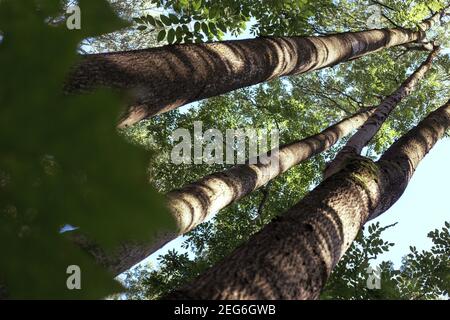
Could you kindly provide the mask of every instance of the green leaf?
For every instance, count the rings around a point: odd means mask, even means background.
[[[162,198],[146,181],[146,172],[148,153],[129,144],[116,131],[116,122],[123,105],[122,97],[102,89],[87,95],[64,95],[61,90],[74,63],[78,62],[77,47],[82,39],[113,31],[130,25],[117,17],[106,1],[79,0],[82,15],[81,30],[69,30],[65,24],[50,27],[42,18],[33,1],[2,0],[0,4],[0,24],[5,38],[0,44],[0,142],[2,148],[0,155],[0,171],[8,176],[8,183],[0,185],[0,277],[6,285],[9,298],[100,298],[123,289],[107,271],[97,265],[91,258],[58,232],[64,224],[74,225],[106,250],[126,241],[149,241],[160,228],[170,228],[171,223]],[[78,265],[81,269],[82,290],[67,290],[67,267],[71,265]],[[16,16],[24,17],[20,24]],[[22,39],[28,39],[25,45]]]
[[[175,32],[176,42],[179,43],[181,42],[183,38],[184,32],[182,28],[183,27],[177,27]]]
[[[219,29],[223,32],[225,33],[227,32],[227,28],[223,22],[219,22],[216,24]]]
[[[161,14],[160,19],[164,25],[169,26],[171,26],[172,25],[172,21],[171,20],[168,16],[162,15]]]
[[[201,28],[203,32],[207,35],[211,32],[210,31],[208,25],[208,23],[207,25],[204,21],[201,25]]]
[[[209,24],[209,29],[212,34],[216,34],[217,32],[216,26],[215,23],[211,22]]]
[[[199,10],[202,4],[202,0],[193,0],[192,2],[192,6],[194,10]]]
[[[166,29],[165,31],[164,29],[160,31],[157,36],[157,41],[160,42],[164,40],[166,36]]]
[[[167,36],[167,40],[169,44],[172,44],[174,42],[175,38],[175,36],[176,34],[174,29],[170,29],[168,32]]]
[[[156,22],[154,18],[152,17],[154,16],[148,15],[146,17],[146,22],[147,20],[149,24],[150,23],[152,26],[156,26]]]
[[[181,42],[183,38],[184,32],[183,28],[179,26],[179,27],[176,28],[176,35],[177,43]]]
[[[220,10],[217,6],[214,6],[209,9],[209,18],[212,19],[216,18],[219,14]]]
[[[177,16],[173,14],[169,14],[169,16],[168,16],[170,20],[172,23],[172,24],[176,24],[179,23],[179,20]]]

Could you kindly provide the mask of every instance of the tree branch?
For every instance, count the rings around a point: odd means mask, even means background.
[[[397,11],[396,9],[388,5],[376,0],[371,0],[371,2],[375,4],[383,7],[389,10],[393,11]]]
[[[261,225],[263,224],[263,220],[262,222],[264,216],[263,213],[265,205],[266,204],[269,197],[270,189],[272,181],[269,181],[265,187],[261,189],[262,195],[263,193],[263,197],[258,207],[257,215],[258,216],[254,219],[257,220],[258,224]]]
[[[389,22],[394,26],[397,28],[402,29],[403,27],[394,22],[391,18],[386,15],[387,14],[382,13],[382,16]]]

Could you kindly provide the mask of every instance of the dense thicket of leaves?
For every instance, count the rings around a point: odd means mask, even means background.
[[[450,225],[447,221],[442,229],[429,232],[428,237],[432,239],[433,244],[430,250],[424,250],[420,252],[414,247],[410,247],[410,252],[403,257],[402,263],[399,269],[395,269],[392,262],[383,262],[371,268],[375,269],[379,267],[381,278],[379,289],[368,289],[367,280],[369,275],[367,271],[370,264],[380,254],[387,251],[394,244],[385,242],[380,238],[381,234],[387,227],[381,228],[378,223],[369,226],[367,235],[360,234],[344,257],[339,263],[333,272],[322,294],[322,299],[404,299],[408,300],[423,299],[436,299],[448,297],[450,289]]]
[[[159,7],[164,8],[164,12],[160,14],[150,14],[142,16],[136,19],[142,29],[148,28],[160,28],[158,35],[158,40],[165,40],[169,43],[182,42],[202,42],[207,40],[222,39],[226,33],[237,35],[245,30],[249,23],[252,23],[251,32],[256,35],[282,35],[303,33],[311,30],[310,25],[312,21],[321,21],[327,16],[331,16],[336,8],[336,4],[329,0],[312,1],[306,0],[261,0],[152,0]]]
[[[249,30],[254,36],[293,36],[317,34],[324,34],[358,29],[362,30],[367,29],[368,24],[375,28],[400,26],[405,27],[413,27],[428,16],[430,12],[439,10],[444,2],[439,0],[377,1],[363,0],[238,0],[153,0],[147,2],[151,2],[158,10],[136,16],[135,20],[139,25],[139,30],[146,30],[157,31],[159,41],[167,41],[168,43],[199,42],[215,40],[221,40],[225,34],[238,35],[244,31]],[[125,3],[132,0],[117,0],[112,2]]]
[[[149,0],[111,0],[109,1],[120,17],[128,22],[129,26],[110,33],[103,34],[97,37],[92,37],[84,39],[81,44],[79,50],[83,53],[93,53],[110,52],[143,49],[156,46],[157,41],[157,33],[160,28],[156,27],[151,29],[147,28],[143,29],[139,19],[134,20],[135,18],[145,14],[156,14],[159,12],[157,7]]]

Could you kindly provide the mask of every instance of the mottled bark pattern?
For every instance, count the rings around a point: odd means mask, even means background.
[[[315,135],[306,138],[280,147],[278,153],[272,153],[274,162],[278,162],[278,166],[263,163],[239,165],[225,171],[212,174],[205,177],[198,181],[188,185],[179,190],[168,193],[169,207],[176,219],[180,234],[188,232],[211,216],[227,206],[265,185],[272,180],[293,167],[310,158],[327,150],[337,142],[362,125],[373,113],[374,109],[372,108],[351,116]]]
[[[167,196],[169,209],[175,219],[178,231],[164,233],[153,242],[146,244],[129,244],[117,249],[113,255],[108,255],[98,250],[89,250],[99,262],[105,265],[117,275],[139,262],[160,248],[169,241],[174,239],[180,235],[188,232],[215,213],[259,188],[296,165],[328,149],[338,141],[363,124],[373,112],[372,108],[351,116],[315,135],[280,147],[278,157],[273,161],[279,161],[279,166],[265,165],[259,162],[253,165],[239,165],[225,171],[212,174],[181,189],[170,192]]]
[[[397,141],[394,146],[387,150],[384,155],[380,158],[379,163],[383,165],[383,169],[388,170],[388,163],[399,176],[395,181],[391,178],[391,183],[387,192],[392,195],[388,199],[371,218],[374,218],[383,212],[399,199],[413,175],[421,160],[429,153],[439,139],[443,137],[450,126],[450,100],[447,104],[432,113],[414,129],[412,130]]]
[[[86,92],[101,86],[119,89],[130,89],[135,104],[121,122],[120,126],[130,125],[144,118],[171,110],[187,103],[228,92],[240,88],[283,76],[298,74],[330,66],[390,47],[409,43],[422,41],[425,35],[424,31],[431,27],[437,20],[436,15],[423,23],[422,31],[417,32],[401,29],[388,29],[339,34],[321,37],[295,37],[265,38],[214,43],[177,45],[141,50],[84,56],[80,64],[75,67],[64,89],[68,93]],[[209,214],[222,208],[264,184],[258,173],[268,168],[253,166],[242,166],[225,173],[221,173],[205,178],[202,182],[188,186],[182,190],[175,191],[168,195],[169,206],[178,222],[179,233],[164,233],[155,243],[143,244],[124,244],[112,254],[107,254],[82,235],[78,239],[79,244],[94,255],[100,263],[117,275],[143,259],[179,234],[190,230],[205,219]],[[281,172],[334,143],[345,128],[345,125],[311,139],[285,147]],[[216,197],[216,192],[221,192],[225,190],[224,198]],[[280,173],[269,172],[269,180]]]
[[[130,125],[144,118],[163,113],[191,102],[218,95],[234,90],[284,76],[299,74],[331,66],[363,56],[386,48],[423,40],[425,35],[423,31],[412,31],[404,29],[382,29],[359,32],[338,34],[320,37],[265,37],[254,39],[218,42],[214,43],[173,45],[142,50],[92,55],[84,56],[80,64],[73,70],[66,86],[66,92],[84,92],[100,86],[131,90],[134,105],[118,126]]]
[[[109,251],[105,250],[96,243],[86,236],[78,232],[71,232],[67,234],[70,240],[84,250],[94,257],[96,262],[107,269],[114,277],[127,270],[153,253],[178,236],[176,232],[163,232],[155,236],[151,242],[145,243],[130,242],[122,244]]]
[[[191,283],[167,296],[166,299],[316,299],[335,265],[349,247],[364,223],[386,211],[400,198],[419,163],[450,127],[450,102],[431,114],[415,128],[393,145],[377,163],[359,156],[348,160],[345,168],[326,180],[294,207],[284,214],[270,223],[260,232],[251,237],[249,241],[237,249],[227,258],[206,272]]]

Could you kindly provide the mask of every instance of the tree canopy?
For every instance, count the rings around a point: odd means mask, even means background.
[[[173,164],[169,160],[170,152],[176,143],[169,137],[176,128],[193,128],[195,121],[202,121],[205,128],[213,127],[223,132],[229,128],[279,129],[282,145],[317,133],[345,117],[377,104],[396,89],[426,58],[429,53],[418,46],[393,48],[308,74],[282,78],[215,97],[142,121],[131,127],[117,131],[115,125],[129,96],[103,89],[84,95],[64,95],[62,88],[70,69],[84,54],[141,49],[169,44],[219,41],[246,34],[258,37],[283,36],[309,36],[370,29],[387,27],[417,28],[418,23],[448,4],[442,0],[373,1],[361,0],[257,0],[118,0],[102,1],[25,1],[1,0],[0,5],[0,140],[0,244],[3,255],[0,264],[0,282],[5,285],[7,295],[14,298],[100,298],[125,290],[109,273],[72,242],[69,233],[59,233],[64,224],[72,225],[107,250],[121,243],[147,241],[160,229],[174,227],[165,207],[163,194],[215,172],[227,169],[230,165]],[[325,165],[345,143],[345,139],[328,151],[290,170],[242,200],[219,212],[215,218],[202,224],[186,235],[183,245],[191,254],[172,251],[160,257],[159,267],[135,269],[127,274],[128,299],[157,298],[190,280],[223,258],[282,212],[289,208],[320,182]],[[323,299],[435,299],[449,294],[449,262],[450,239],[448,222],[442,229],[429,233],[434,244],[431,250],[420,252],[412,247],[398,270],[389,261],[379,264],[383,275],[382,290],[370,291],[365,286],[367,265],[391,245],[381,239],[383,227],[374,224],[357,238],[334,272],[322,294]],[[448,17],[443,17],[440,25],[427,32],[427,40],[439,43],[443,50],[418,88],[399,105],[364,151],[365,156],[376,159],[396,140],[449,98],[450,66]],[[80,291],[66,291],[66,268],[74,262],[82,267],[87,289]],[[64,15],[66,6],[76,3],[82,10],[82,30],[69,30],[57,19]]]

